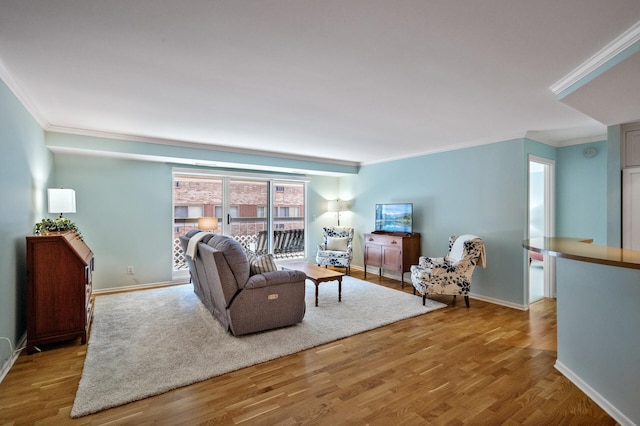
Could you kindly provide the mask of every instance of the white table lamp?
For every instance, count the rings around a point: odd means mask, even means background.
[[[75,191],[72,189],[60,189],[48,188],[48,213],[59,213],[61,219],[63,213],[76,213],[76,208]]]

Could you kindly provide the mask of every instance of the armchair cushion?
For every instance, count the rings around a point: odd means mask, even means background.
[[[325,250],[323,249],[318,251],[317,258],[334,258],[349,259],[349,261],[351,257],[351,253],[347,251],[341,251]]]
[[[349,243],[349,237],[327,237],[327,241],[326,250],[337,251],[342,251],[342,252],[346,251]]]

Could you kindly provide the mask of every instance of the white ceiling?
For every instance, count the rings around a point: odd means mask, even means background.
[[[579,108],[587,103],[589,116],[557,100],[550,88],[640,20],[639,0],[414,0],[26,0],[2,0],[0,7],[0,75],[47,130],[75,133],[101,133],[113,137],[132,137],[198,143],[299,156],[346,160],[362,164],[528,136],[556,145],[601,138],[617,117],[640,119],[635,103],[621,111],[612,111],[606,88],[596,87],[592,96],[573,95]],[[625,72],[621,86],[637,81],[639,73]],[[635,57],[632,72],[640,62]]]

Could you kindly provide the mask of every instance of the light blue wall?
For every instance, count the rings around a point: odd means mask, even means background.
[[[619,166],[619,158],[611,167],[608,153],[610,142],[603,141],[557,148],[526,139],[525,148],[527,153],[556,161],[556,183],[555,204],[556,236],[581,237],[593,238],[597,244],[607,244],[607,232],[608,217],[619,216],[620,208],[620,199],[616,203],[608,200],[610,187],[609,168]],[[591,158],[585,158],[583,152],[586,147],[594,147],[598,149],[598,156]],[[614,181],[613,192],[619,194],[619,188],[615,188],[618,183]],[[617,177],[618,182],[620,172],[618,168]]]
[[[165,163],[65,154],[56,154],[54,158],[55,166],[55,185],[76,190],[77,213],[69,216],[77,224],[87,243],[94,251],[96,265],[93,287],[97,290],[172,281],[172,172],[174,165]],[[338,178],[310,176],[307,194],[307,213],[310,218],[308,233],[308,247],[310,255],[315,256],[316,244],[321,242],[322,226],[333,225],[332,216],[326,212],[326,200],[337,198]],[[47,141],[53,136],[57,143],[63,142],[64,134],[48,135]],[[127,266],[134,266],[134,276],[127,274]],[[80,136],[71,136],[77,143]]]
[[[355,226],[357,236],[354,245],[354,266],[362,266],[363,233],[373,230],[374,204],[384,202],[414,202],[415,230],[422,233],[422,253],[437,255],[446,252],[448,236],[468,232],[480,234],[486,241],[489,262],[486,270],[479,269],[474,278],[473,294],[525,306],[525,257],[519,248],[526,235],[527,170],[529,154],[554,160],[559,154],[556,148],[528,139],[519,139],[476,147],[364,166],[355,174],[340,178],[312,176],[308,188],[307,213],[310,219],[308,233],[308,253],[312,261],[323,226],[336,224],[336,213],[326,213],[326,200],[338,198],[352,201],[350,211],[341,213],[341,224]],[[57,154],[55,158],[56,170],[56,186],[72,187],[78,191],[78,212],[74,217],[99,260],[104,261],[104,270],[98,267],[95,275],[97,289],[171,280],[171,229],[167,224],[171,222],[171,164]],[[184,148],[72,135],[47,134],[47,146],[78,148],[84,144],[98,150],[120,149],[128,153],[179,156]],[[574,148],[564,148],[562,172],[557,182],[557,200],[563,197],[578,197],[575,181],[586,174],[595,182],[605,181],[601,164],[605,156],[597,158],[585,169],[582,163],[571,161]],[[559,203],[556,220],[571,227],[559,228],[571,234],[581,235],[603,225],[605,219],[597,208],[588,221],[575,223],[576,203]],[[147,242],[143,243],[132,232],[146,234]],[[128,265],[134,266],[136,273],[133,277],[126,274]],[[113,223],[114,229],[105,232],[107,223]]]
[[[337,218],[336,214],[327,212],[327,201],[339,198],[339,179],[335,177],[319,176],[309,176],[310,181],[307,187],[307,213],[309,220],[307,232],[307,243],[308,257],[310,262],[315,261],[315,257],[317,250],[317,245],[322,243],[322,228],[326,226],[333,226],[337,225]],[[345,218],[346,213],[341,213],[341,225],[345,225]]]
[[[26,330],[26,236],[32,233],[34,225],[46,212],[46,191],[52,167],[52,157],[45,147],[43,130],[1,80],[0,82],[0,253],[0,335],[10,339],[14,346]],[[11,354],[7,341],[0,341],[0,367],[4,364]]]
[[[557,211],[556,236],[594,238],[594,244],[607,245],[607,141],[557,148],[557,168],[556,177],[557,191],[556,195],[557,199],[556,206]],[[598,155],[587,159],[583,154],[584,148],[593,147],[598,150]]]
[[[526,139],[520,139],[471,148],[365,166],[355,175],[340,178],[311,176],[308,188],[307,213],[310,219],[308,233],[308,249],[311,260],[320,241],[322,227],[336,224],[335,213],[326,213],[326,200],[338,198],[351,200],[350,211],[341,213],[341,224],[354,226],[357,232],[354,247],[354,265],[362,266],[362,234],[373,229],[374,204],[382,202],[413,202],[415,211],[415,230],[422,233],[422,253],[437,255],[445,253],[448,235],[472,232],[480,235],[486,240],[489,262],[486,270],[479,269],[474,279],[473,292],[479,295],[520,305],[524,305],[523,255],[516,249],[526,235],[526,173],[529,153],[555,160],[557,149]],[[54,186],[73,188],[77,193],[78,212],[73,217],[96,255],[95,289],[101,289],[171,281],[171,164],[65,154],[56,154]],[[126,142],[73,135],[47,134],[47,146],[81,146],[85,137],[88,145],[109,146],[110,142],[127,147]],[[585,172],[570,161],[565,161],[568,172],[559,185],[561,194],[573,194],[572,177]],[[124,151],[141,150],[150,144],[132,142],[133,147]],[[590,177],[597,181],[600,170],[589,169]],[[134,266],[136,273],[132,276],[126,274],[128,265]],[[560,218],[573,213],[559,213]],[[584,225],[574,227],[577,233]],[[152,145],[152,151],[160,148]]]
[[[640,327],[640,311],[637,304],[640,299],[640,270],[610,266],[557,258],[557,316],[558,362],[593,390],[612,407],[630,421],[622,423],[620,415],[614,417],[623,424],[640,424],[640,405],[638,401],[638,384],[640,380],[640,342],[637,338]]]
[[[261,156],[223,156],[217,151],[53,133],[46,134],[46,146],[64,149],[90,147],[98,156],[59,154],[54,157],[45,149],[43,131],[7,89],[2,85],[2,110],[0,135],[4,150],[2,190],[3,199],[16,199],[11,205],[3,204],[2,229],[5,233],[2,263],[1,304],[1,331],[14,338],[24,331],[24,236],[30,233],[35,222],[44,216],[45,189],[49,184],[77,190],[78,212],[73,216],[96,255],[95,289],[118,287],[171,280],[171,164],[108,158],[100,154],[122,152],[129,154],[208,159],[223,158],[230,162],[251,162],[290,167],[320,168],[321,164],[288,160],[284,162]],[[527,139],[522,139],[365,166],[360,169],[341,166],[335,170],[352,174],[341,178],[309,176],[307,212],[310,219],[307,245],[312,260],[323,226],[336,224],[335,213],[326,213],[326,200],[339,198],[352,201],[350,211],[341,214],[341,224],[355,226],[354,264],[362,266],[362,234],[373,229],[374,204],[384,202],[414,202],[415,230],[422,233],[422,254],[442,255],[446,250],[448,236],[469,232],[480,234],[487,243],[488,265],[486,270],[478,269],[474,278],[473,293],[524,306],[524,256],[519,248],[526,235],[527,154],[558,160],[563,169],[556,199],[574,196],[576,175],[581,181],[586,176],[595,182],[607,181],[606,220],[598,210],[588,222],[576,224],[569,219],[575,214],[573,203],[563,203],[557,212],[562,230],[583,235],[585,226],[591,231],[606,222],[608,239],[616,225],[612,220],[621,207],[610,198],[615,166],[609,158],[616,128],[611,128],[607,148],[606,178],[600,163],[584,170],[582,163],[571,161],[572,148],[558,149]],[[128,265],[134,266],[136,273],[133,277],[126,274]],[[49,177],[55,163],[55,176]]]
[[[77,224],[85,240],[94,252],[95,260],[94,289],[100,289],[170,281],[172,274],[172,185],[171,166],[161,163],[72,155],[55,154],[55,186],[75,189],[76,193],[77,212],[66,216]],[[135,275],[127,275],[127,266],[134,266]]]
[[[526,159],[523,140],[521,139],[371,165],[363,166],[357,176],[340,178],[340,191],[344,197],[355,197],[350,220],[356,230],[356,242],[354,246],[354,264],[363,266],[363,234],[372,231],[374,226],[374,207],[376,203],[409,202],[414,203],[414,230],[421,233],[422,255],[441,256],[447,252],[449,236],[470,233],[478,234],[484,239],[487,252],[487,269],[477,268],[474,274],[472,293],[521,305],[525,304],[523,279],[524,265],[521,244],[525,235],[526,213]]]

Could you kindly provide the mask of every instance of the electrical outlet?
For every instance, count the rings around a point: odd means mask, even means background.
[[[134,275],[134,267],[132,266],[128,266],[127,269],[127,274],[130,275]]]

